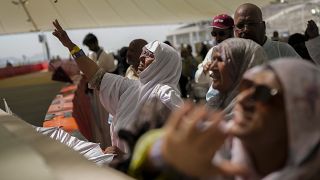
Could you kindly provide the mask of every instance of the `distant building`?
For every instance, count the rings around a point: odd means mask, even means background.
[[[308,20],[313,19],[320,27],[320,0],[278,0],[273,3],[269,5],[262,8],[264,19],[266,23],[267,28],[266,30],[267,36],[272,37],[273,31],[278,31],[280,38],[285,40],[290,34],[297,33],[304,33]],[[213,43],[211,35],[210,20],[190,24],[183,26],[167,34],[167,40],[171,42],[173,46],[179,49],[182,44],[190,44],[195,51],[195,44],[202,42],[212,45]]]
[[[195,52],[195,44],[198,43],[204,42],[208,44],[212,45],[212,38],[210,32],[211,32],[210,21],[201,21],[201,22],[189,24],[181,27],[167,34],[167,35],[166,39],[170,42],[171,42],[173,46],[179,49],[182,44],[189,44],[193,47],[193,52]]]
[[[313,19],[319,26],[320,20],[319,22],[320,12],[320,0],[303,0],[305,1],[297,0],[285,0],[278,3],[274,3],[270,5],[263,7],[262,9],[267,29],[267,34],[270,38],[275,30],[279,32],[279,36],[285,38],[289,36],[294,33],[304,33],[307,25],[307,20]]]

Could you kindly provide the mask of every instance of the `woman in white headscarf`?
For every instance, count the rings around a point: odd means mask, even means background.
[[[121,148],[124,148],[119,142],[116,134],[120,129],[124,129],[135,132],[134,123],[137,123],[140,110],[145,103],[153,98],[157,98],[170,109],[174,109],[178,107],[182,104],[182,100],[179,95],[179,91],[177,87],[181,71],[181,62],[178,53],[171,47],[158,41],[154,41],[145,46],[141,55],[141,62],[139,66],[139,71],[140,80],[138,81],[132,80],[111,74],[105,73],[101,82],[100,89],[100,98],[103,105],[114,117],[111,127],[113,132],[112,139],[113,144]],[[142,64],[143,60],[143,56],[153,56],[154,58],[153,62],[148,66],[144,68]],[[99,71],[95,77],[99,78]]]
[[[106,110],[114,116],[111,126],[111,133],[112,145],[117,147],[124,152],[128,152],[128,150],[124,144],[117,135],[120,129],[124,129],[130,131],[135,131],[134,124],[138,119],[138,114],[142,106],[148,101],[154,98],[158,98],[162,103],[170,109],[178,108],[183,103],[177,86],[181,73],[181,61],[178,52],[171,47],[158,41],[151,42],[144,47],[140,59],[139,72],[140,80],[130,80],[121,76],[108,73],[106,73],[84,54],[82,50],[71,41],[67,34],[56,20],[53,23],[55,29],[53,33],[60,41],[63,45],[69,49],[71,54],[75,59],[80,69],[90,80],[90,84],[92,88],[97,88],[100,92],[100,100]]]
[[[233,101],[238,92],[238,86],[244,72],[250,68],[254,66],[262,64],[267,61],[267,57],[262,47],[253,41],[251,40],[239,38],[232,38],[225,40],[213,49],[212,60],[209,73],[212,80],[212,83],[207,95],[207,103],[210,107],[222,109],[225,109],[226,112],[230,112],[234,104]]]

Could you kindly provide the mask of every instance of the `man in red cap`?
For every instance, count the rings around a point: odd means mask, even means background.
[[[221,43],[222,41],[226,39],[231,38],[234,36],[234,29],[233,31],[234,25],[234,21],[232,17],[226,14],[221,14],[214,17],[211,24],[212,29],[211,34],[212,36],[215,40],[217,44]],[[209,71],[209,66],[211,61],[211,57],[213,48],[211,48],[208,52],[203,62],[198,65],[198,70],[196,71],[195,78],[195,82],[203,84],[207,83],[209,88],[210,83],[211,83],[208,71]]]
[[[233,18],[226,14],[222,14],[215,16],[213,19],[210,27],[212,27],[212,31],[211,33],[212,37],[214,37],[217,43],[218,44],[222,42],[224,40],[233,37],[233,32],[234,22]]]

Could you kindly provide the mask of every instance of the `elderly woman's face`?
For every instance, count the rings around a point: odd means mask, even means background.
[[[212,55],[212,61],[209,68],[209,75],[212,79],[212,88],[213,88],[221,92],[226,92],[230,89],[232,84],[232,80],[230,76],[229,70],[224,59],[221,57],[221,53],[218,51],[214,51]]]
[[[281,86],[272,70],[260,70],[256,71],[250,71],[245,74],[239,88],[239,92],[234,110],[234,118],[232,123],[233,125],[230,130],[233,135],[246,139],[247,138],[251,139],[254,138],[258,139],[262,137],[271,138],[286,137],[286,120],[284,103]]]
[[[144,47],[142,52],[139,58],[140,59],[140,63],[138,67],[138,73],[140,73],[150,65],[155,59],[154,54],[150,51],[148,50]]]

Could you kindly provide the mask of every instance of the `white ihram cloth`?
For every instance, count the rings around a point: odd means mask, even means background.
[[[101,82],[100,89],[100,98],[101,102],[108,112],[110,112],[114,117],[111,126],[111,135],[112,145],[119,147],[123,151],[127,152],[127,149],[117,136],[117,132],[121,129],[124,129],[135,132],[134,123],[139,120],[138,115],[142,106],[149,100],[153,98],[159,98],[168,108],[173,109],[178,108],[183,102],[180,97],[180,93],[178,89],[178,83],[181,73],[182,66],[181,65],[181,60],[178,52],[171,47],[163,43],[156,41],[146,44],[145,48],[154,53],[155,60],[144,70],[140,74],[140,80],[133,80],[112,74],[106,73],[105,74]]]

